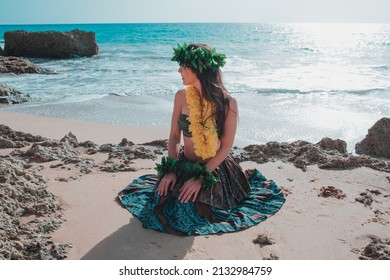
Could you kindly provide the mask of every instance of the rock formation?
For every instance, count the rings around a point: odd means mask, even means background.
[[[239,161],[253,161],[257,163],[265,163],[271,161],[279,160],[291,162],[296,167],[306,171],[309,165],[317,164],[320,169],[342,169],[355,168],[364,166],[381,171],[390,172],[390,162],[377,159],[366,155],[358,156],[351,155],[346,152],[346,146],[343,141],[338,139],[334,140],[329,138],[325,138],[315,144],[300,140],[290,143],[269,142],[261,145],[250,145],[243,148],[243,151],[235,150],[235,158]]]
[[[0,260],[5,259],[11,260],[16,259],[20,260],[25,259],[29,260],[38,259],[62,259],[66,257],[66,252],[69,247],[67,244],[60,244],[52,242],[48,234],[58,228],[62,222],[62,210],[59,200],[52,194],[47,191],[45,179],[38,174],[38,170],[28,165],[25,161],[16,159],[9,156],[0,156],[0,250]]]
[[[1,56],[0,57],[0,74],[8,74],[10,73],[19,75],[22,74],[29,74],[33,73],[40,74],[54,74],[54,72],[50,70],[46,69],[44,69],[34,64],[28,60],[26,59],[10,56],[9,57]]]
[[[356,153],[360,154],[364,154],[376,157],[381,157],[390,158],[390,118],[382,118],[375,123],[368,131],[368,133],[364,139],[359,143],[355,145]]]
[[[40,58],[68,58],[82,56],[92,56],[98,54],[98,45],[97,45],[94,32],[86,32],[75,29],[75,30],[68,32],[47,31],[43,32],[27,32],[22,30],[5,32],[4,35],[5,42],[4,51],[7,56],[39,57]]]
[[[24,94],[16,90],[11,88],[5,84],[1,83],[0,84],[0,105],[15,104],[31,101],[33,99],[28,95]]]

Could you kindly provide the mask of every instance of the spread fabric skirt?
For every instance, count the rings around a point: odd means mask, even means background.
[[[181,203],[177,198],[180,194],[179,190],[189,177],[184,175],[178,178],[175,186],[167,196],[160,196],[156,193],[159,181],[156,175],[148,174],[137,178],[118,194],[118,198],[122,205],[143,222],[144,227],[162,232],[180,235],[204,235],[225,232],[232,232],[248,228],[261,222],[278,211],[282,206],[285,200],[283,193],[272,180],[268,180],[256,169],[243,171],[233,157],[229,156],[213,173],[220,181],[207,190],[202,188],[195,202]],[[180,161],[188,161],[182,153],[179,158]]]

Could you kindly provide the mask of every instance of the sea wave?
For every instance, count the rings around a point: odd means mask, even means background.
[[[385,87],[387,88],[378,88],[360,89],[351,90],[335,91],[331,91],[331,93],[336,93],[334,94],[341,93],[345,93],[355,95],[366,95],[374,93],[389,93],[390,95],[390,87]]]
[[[389,71],[390,69],[390,65],[384,64],[386,65],[382,65],[372,66],[371,69],[381,71]]]
[[[322,93],[339,94],[365,95],[373,93],[390,93],[390,87],[386,87],[382,88],[372,88],[358,89],[336,90],[325,90],[321,89],[305,90],[298,89],[278,88],[260,88],[248,90],[248,88],[240,90],[236,88],[232,93],[252,93],[264,95],[281,94],[288,94],[301,95]]]
[[[277,88],[262,88],[260,89],[256,89],[255,92],[259,94],[308,94],[313,93],[322,92],[324,91],[317,90],[305,91],[297,89],[293,89]]]

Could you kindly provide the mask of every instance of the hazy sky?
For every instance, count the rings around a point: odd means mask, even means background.
[[[1,11],[0,16],[0,24],[39,24],[62,23],[117,23],[140,22],[259,22],[263,23],[286,22],[367,22],[390,23],[390,0],[197,0],[193,1],[175,0],[0,0]]]

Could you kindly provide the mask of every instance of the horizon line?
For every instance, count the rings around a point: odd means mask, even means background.
[[[310,21],[290,21],[268,22],[240,22],[236,21],[228,22],[221,21],[221,22],[214,21],[206,22],[208,21],[202,22],[195,21],[181,22],[159,22],[154,22],[85,22],[63,23],[0,23],[0,26],[4,26],[27,25],[97,25],[102,24],[100,25],[107,24],[390,24],[390,22],[359,22],[355,21],[347,22],[343,22],[333,21],[335,22],[327,21],[316,21],[318,22]]]

